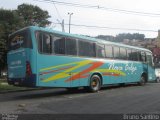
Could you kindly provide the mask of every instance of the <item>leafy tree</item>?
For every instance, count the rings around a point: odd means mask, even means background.
[[[143,40],[145,39],[145,35],[143,34],[135,33],[133,34],[134,38],[134,39]]]
[[[132,40],[136,39],[137,40],[144,40],[145,36],[144,34],[134,33],[133,34],[129,33],[120,33],[122,34],[118,34],[116,37],[108,35],[99,35],[95,37],[101,39],[108,41],[121,42],[125,39]]]
[[[122,42],[124,39],[135,40],[133,39],[140,40],[144,40],[145,36],[144,34],[134,33],[135,34],[125,33],[121,33],[123,34],[118,34],[116,37],[116,41],[118,42]]]
[[[51,22],[47,20],[50,16],[49,17],[48,12],[41,9],[37,6],[30,5],[26,4],[23,4],[18,6],[17,10],[10,10],[0,9],[0,71],[6,67],[6,63],[7,47],[7,42],[9,34],[10,34],[21,28],[32,25],[42,26],[43,27],[49,25]]]
[[[110,35],[99,35],[97,36],[96,37],[96,38],[101,39],[108,41],[114,41],[115,39],[115,37]]]
[[[51,22],[48,20],[47,19],[51,17],[48,15],[48,11],[45,11],[40,8],[37,6],[30,5],[26,4],[21,4],[23,5],[19,5],[17,9],[17,13],[20,14],[18,15],[24,19],[24,26],[28,26],[35,25],[43,27],[50,24]]]
[[[8,35],[12,33],[14,31],[20,28],[21,22],[21,18],[20,20],[18,15],[15,11],[0,9],[0,70],[5,68],[6,66],[6,61],[7,45]]]

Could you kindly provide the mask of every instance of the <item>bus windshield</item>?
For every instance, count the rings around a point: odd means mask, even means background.
[[[8,46],[9,52],[11,50],[15,50],[21,48],[32,48],[31,38],[29,32],[29,30],[22,30],[24,31],[17,32],[14,34],[13,34],[9,37]]]

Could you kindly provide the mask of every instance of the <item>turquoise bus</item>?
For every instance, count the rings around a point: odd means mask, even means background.
[[[98,91],[102,87],[106,85],[132,83],[137,83],[143,85],[147,82],[152,81],[156,79],[155,75],[153,59],[151,51],[146,49],[126,45],[102,40],[89,37],[82,36],[60,32],[46,28],[38,27],[34,26],[30,26],[17,31],[9,36],[9,40],[8,45],[9,51],[7,55],[8,73],[8,83],[12,85],[20,86],[37,87],[62,87],[66,88],[71,89],[82,87],[88,88],[90,91],[94,92]]]

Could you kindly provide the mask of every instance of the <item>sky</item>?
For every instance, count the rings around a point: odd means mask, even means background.
[[[50,27],[51,28],[60,31],[62,30],[61,25],[56,23],[61,22],[64,18],[65,28],[65,32],[69,32],[69,17],[68,12],[74,14],[72,15],[71,16],[71,24],[80,25],[91,26],[99,26],[99,28],[95,27],[73,26],[71,25],[70,32],[74,34],[88,35],[93,37],[99,35],[111,35],[115,36],[121,33],[136,33],[145,34],[146,39],[147,38],[153,38],[157,37],[158,33],[158,31],[160,28],[160,0],[75,0],[51,0],[54,1],[70,3],[73,3],[92,6],[97,6],[97,8],[93,8],[75,7],[74,5],[70,6],[68,6],[56,3],[50,2],[46,2],[46,0],[0,0],[0,8],[13,10],[17,8],[17,6],[23,3],[25,3],[39,6],[41,9],[46,10],[48,11],[50,16],[51,16],[50,21],[53,22]],[[102,9],[102,7],[106,8],[108,9]],[[124,11],[122,12],[121,10],[125,10],[125,12]],[[127,11],[132,11],[130,12],[126,12]],[[98,8],[99,5],[99,10]]]

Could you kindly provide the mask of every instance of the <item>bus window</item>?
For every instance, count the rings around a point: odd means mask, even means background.
[[[127,49],[127,58],[128,60],[132,60],[132,53],[131,49]]]
[[[120,59],[125,60],[127,60],[126,49],[124,48],[120,48],[120,57],[119,55]]]
[[[114,47],[116,46],[112,47],[115,49],[113,49],[114,53],[114,57],[115,59],[119,59],[119,47]]]
[[[134,61],[138,61],[138,51],[136,50],[132,50],[132,60]]]
[[[51,53],[51,39],[50,35],[46,33],[38,32],[36,35],[37,38],[38,36],[39,49],[40,53],[48,53],[46,54]]]
[[[32,43],[30,34],[29,30],[24,30],[20,32],[18,32],[16,33],[10,36],[9,37],[8,48],[9,52],[11,50],[15,50],[21,48],[32,48]]]
[[[76,39],[66,38],[66,54],[69,55],[77,55],[77,48]]]
[[[56,54],[65,54],[65,38],[63,37],[53,37],[54,43],[53,44],[54,48],[53,46],[53,52]]]
[[[106,45],[105,44],[105,49],[106,57],[109,58],[113,58],[113,51],[112,46]]]
[[[137,61],[141,61],[141,55],[140,51],[136,51],[137,55]]]
[[[79,51],[78,55],[81,56],[95,57],[96,57],[95,47],[95,43],[83,41],[81,40],[79,40],[78,43],[78,49],[79,47],[78,53]]]
[[[103,44],[98,44],[96,45],[97,51],[97,57],[101,58],[105,58],[105,48]]]
[[[145,52],[141,52],[141,57],[140,58],[142,59],[139,59],[143,62],[146,62],[146,57]]]

